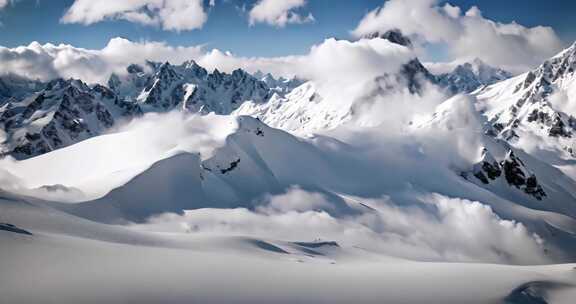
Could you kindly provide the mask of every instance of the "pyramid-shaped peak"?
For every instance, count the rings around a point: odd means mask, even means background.
[[[364,36],[364,38],[370,39],[379,38],[387,40],[393,43],[412,48],[413,45],[411,39],[407,37],[398,29],[392,29],[384,32],[375,32]]]

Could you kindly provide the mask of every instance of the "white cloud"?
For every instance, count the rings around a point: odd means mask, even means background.
[[[200,29],[207,20],[207,15],[204,9],[202,0],[126,0],[122,1],[112,0],[101,0],[97,1],[87,0],[76,0],[62,18],[60,22],[67,23],[79,23],[87,25],[107,20],[116,19],[126,20],[132,22],[148,25],[160,26],[165,30],[172,30],[176,31]]]
[[[453,59],[465,58],[469,59],[477,57],[491,64],[518,71],[540,64],[542,60],[552,55],[562,47],[562,43],[552,28],[543,26],[529,28],[516,23],[500,23],[483,17],[481,12],[476,6],[463,13],[460,8],[449,4],[441,6],[438,0],[392,0],[387,2],[382,6],[368,13],[361,21],[353,33],[358,36],[377,31],[383,31],[398,28],[406,34],[414,36],[427,42],[436,43],[444,43],[448,45],[448,51]]]
[[[0,9],[4,8],[9,2],[8,0],[0,0]]]
[[[133,42],[120,38],[112,38],[104,49],[94,50],[79,48],[63,44],[59,45],[47,44],[42,45],[34,41],[30,45],[13,48],[0,47],[0,67],[3,73],[11,73],[35,79],[48,80],[60,77],[65,78],[77,78],[91,83],[96,82],[105,83],[112,72],[123,72],[126,66],[131,63],[143,63],[146,59],[158,61],[168,60],[177,63],[190,59],[197,58],[202,54],[201,47],[172,47],[160,42]]]
[[[343,247],[358,247],[366,250],[409,259],[442,261],[514,263],[545,263],[549,261],[545,255],[541,238],[529,232],[523,224],[513,221],[501,219],[489,206],[477,202],[451,198],[437,194],[433,194],[417,198],[418,203],[407,206],[387,198],[377,199],[358,199],[374,209],[360,214],[337,217],[322,209],[334,203],[318,193],[311,193],[294,187],[285,194],[270,197],[268,208],[260,208],[254,211],[241,208],[233,209],[204,209],[187,211],[184,215],[167,214],[154,218],[147,224],[134,226],[138,229],[160,231],[246,235],[271,239],[298,241],[310,241],[314,239],[336,241]]]
[[[287,193],[270,197],[267,205],[259,208],[260,211],[267,213],[280,213],[292,211],[302,212],[318,210],[333,210],[332,205],[322,194],[309,192],[297,187],[291,187]]]
[[[279,27],[283,27],[289,24],[297,24],[313,22],[314,18],[312,14],[304,16],[294,12],[294,9],[306,6],[306,0],[261,0],[249,11],[249,21],[251,26],[257,23],[267,23],[267,24]]]
[[[250,72],[260,70],[283,76],[297,75],[304,78],[317,80],[323,82],[342,83],[369,79],[388,71],[396,70],[402,63],[408,61],[413,55],[409,50],[381,39],[363,40],[352,42],[341,40],[329,39],[318,45],[313,46],[308,55],[269,58],[253,57],[238,57],[230,53],[215,49],[207,51],[201,46],[174,47],[161,42],[153,42],[147,41],[135,42],[120,38],[112,38],[104,48],[98,50],[78,48],[68,45],[41,44],[34,42],[29,45],[12,48],[0,47],[0,73],[12,73],[31,78],[46,80],[59,77],[68,78],[78,78],[90,83],[96,82],[105,83],[112,72],[123,73],[126,66],[133,63],[141,64],[148,60],[178,64],[188,60],[195,60],[201,65],[210,70],[217,68],[222,71],[229,72],[237,68],[242,68]]]

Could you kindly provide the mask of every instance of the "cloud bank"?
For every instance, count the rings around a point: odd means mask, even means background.
[[[502,219],[496,215],[490,207],[477,202],[446,197],[438,194],[432,194],[421,197],[416,205],[404,206],[387,198],[360,200],[373,209],[369,212],[340,217],[332,215],[325,207],[333,204],[328,197],[319,193],[310,192],[294,187],[284,194],[269,197],[268,204],[254,210],[240,208],[234,209],[203,209],[187,211],[184,215],[166,214],[155,218],[146,224],[134,226],[139,229],[166,232],[188,232],[193,233],[234,234],[294,241],[311,241],[315,239],[338,242],[342,246],[349,247],[353,246],[367,250],[404,258],[427,261],[491,262],[500,263],[544,263],[548,260],[544,254],[542,239],[531,233],[521,223]]]
[[[160,26],[163,30],[179,31],[192,30],[201,28],[207,20],[207,14],[204,9],[202,0],[125,0],[121,1],[111,0],[101,0],[97,1],[87,0],[76,0],[61,19],[62,23],[77,23],[88,25],[100,22],[106,20],[124,20],[145,25]]]
[[[352,42],[342,40],[328,39],[321,43],[312,47],[307,55],[266,58],[262,57],[238,57],[231,53],[215,49],[207,50],[202,46],[170,46],[162,42],[143,41],[135,42],[120,38],[114,38],[101,50],[79,48],[69,45],[40,44],[35,41],[29,45],[12,48],[0,47],[0,73],[6,74],[11,73],[34,79],[48,80],[60,77],[81,79],[90,83],[106,83],[111,73],[123,73],[128,65],[133,63],[141,64],[148,60],[163,62],[168,61],[174,64],[179,64],[187,60],[194,60],[209,70],[217,69],[228,72],[240,67],[252,73],[258,70],[272,73],[279,76],[299,76],[303,78],[330,81],[346,81],[361,78],[372,78],[386,71],[394,69],[414,56],[409,49],[389,43],[383,39],[363,40]]]
[[[544,59],[552,55],[561,49],[562,43],[552,28],[543,26],[527,27],[514,22],[510,23],[501,23],[483,17],[479,8],[474,6],[464,13],[460,7],[448,4],[440,5],[438,0],[392,0],[365,15],[353,32],[357,37],[378,31],[384,31],[397,28],[407,34],[429,43],[443,43],[447,45],[449,54],[453,59],[465,59],[479,58],[490,64],[518,71],[526,69],[540,63]]]
[[[295,12],[295,9],[301,8],[306,5],[306,0],[259,0],[249,12],[249,19],[250,25],[254,25],[257,23],[264,23],[278,27],[284,27],[288,24],[299,24],[313,22],[315,19],[311,13],[305,16]]]

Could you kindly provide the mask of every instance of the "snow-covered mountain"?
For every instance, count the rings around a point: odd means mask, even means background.
[[[461,93],[470,93],[483,86],[489,85],[512,77],[512,74],[502,69],[490,66],[477,58],[471,61],[457,65],[449,72],[434,74],[429,71],[416,57],[414,60],[409,63],[410,68],[405,72],[416,71],[428,81],[445,89],[451,95]],[[377,32],[364,36],[364,38],[371,39],[385,39],[393,43],[401,45],[409,48],[413,48],[413,44],[410,38],[402,34],[401,30],[388,30],[383,33]]]
[[[15,95],[0,108],[0,125],[4,133],[0,152],[3,156],[9,154],[18,158],[27,158],[52,151],[100,134],[106,129],[111,127],[119,120],[133,117],[141,113],[137,105],[125,102],[104,86],[98,85],[91,87],[78,80],[64,80],[58,79],[46,84],[43,90],[32,94],[28,94],[20,100],[14,98],[20,95]]]
[[[575,150],[574,133],[576,126],[575,112],[573,106],[576,101],[573,97],[576,90],[576,44],[547,61],[534,70],[505,81],[489,86],[475,93],[479,100],[478,107],[488,119],[487,132],[498,138],[501,138],[537,157],[559,166],[565,165],[576,156]]]
[[[11,155],[20,159],[39,155],[101,134],[113,126],[119,121],[126,121],[147,112],[164,112],[177,109],[189,112],[228,114],[245,102],[264,103],[274,94],[283,94],[278,88],[270,89],[265,82],[259,80],[242,70],[236,70],[230,74],[220,73],[217,69],[211,74],[194,62],[190,61],[177,66],[148,62],[145,66],[129,65],[124,76],[112,75],[109,82],[109,88],[102,85],[88,85],[79,80],[66,80],[58,79],[47,83],[11,76],[0,78],[0,127],[3,131],[0,135],[0,155]],[[296,80],[284,81],[284,93],[289,87],[298,84]]]
[[[127,68],[127,74],[122,76],[112,75],[108,83],[110,88],[120,96],[129,100],[137,102],[145,112],[156,111],[168,111],[178,108],[193,112],[207,113],[214,112],[220,114],[228,114],[246,101],[252,101],[258,103],[266,102],[272,94],[271,90],[266,83],[257,79],[248,73],[240,69],[234,71],[230,74],[222,73],[216,70],[210,74],[192,60],[176,66],[166,62],[162,64],[150,62],[144,67],[132,65]]]
[[[320,83],[313,81],[308,81],[292,89],[289,93],[274,95],[265,103],[247,102],[242,104],[234,113],[238,115],[246,115],[256,117],[272,127],[303,134],[332,129],[357,119],[359,112],[365,111],[364,107],[371,107],[377,104],[383,104],[382,99],[393,99],[392,95],[402,95],[406,98],[423,95],[428,88],[436,85],[436,79],[417,58],[412,58],[404,62],[395,72],[384,72],[365,83],[353,79],[341,87],[327,88]],[[409,50],[412,46],[410,40],[394,29],[383,34],[377,33],[363,38],[370,39],[385,39],[392,43],[400,45],[402,49]],[[338,91],[347,87],[362,86],[361,92],[345,95]]]
[[[477,58],[472,61],[457,65],[451,72],[437,75],[437,80],[439,85],[446,88],[453,94],[462,93],[470,93],[481,87],[493,84],[507,79],[512,77],[512,74],[502,69],[490,66]]]

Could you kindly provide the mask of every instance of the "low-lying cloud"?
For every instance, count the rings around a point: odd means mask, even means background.
[[[256,210],[239,209],[203,209],[188,211],[183,216],[168,214],[154,218],[147,224],[134,226],[138,229],[157,231],[245,235],[270,239],[294,241],[311,241],[315,239],[337,241],[343,247],[355,246],[371,251],[403,258],[427,261],[489,262],[504,263],[544,263],[548,261],[544,254],[544,245],[540,237],[531,233],[520,223],[499,218],[490,207],[477,202],[451,198],[437,194],[426,195],[418,198],[419,203],[412,205],[402,205],[385,197],[380,199],[355,199],[373,208],[360,214],[337,217],[322,209],[324,205],[330,203],[327,196],[317,193],[305,193],[302,189],[292,188],[288,193],[269,197],[269,204]]]

